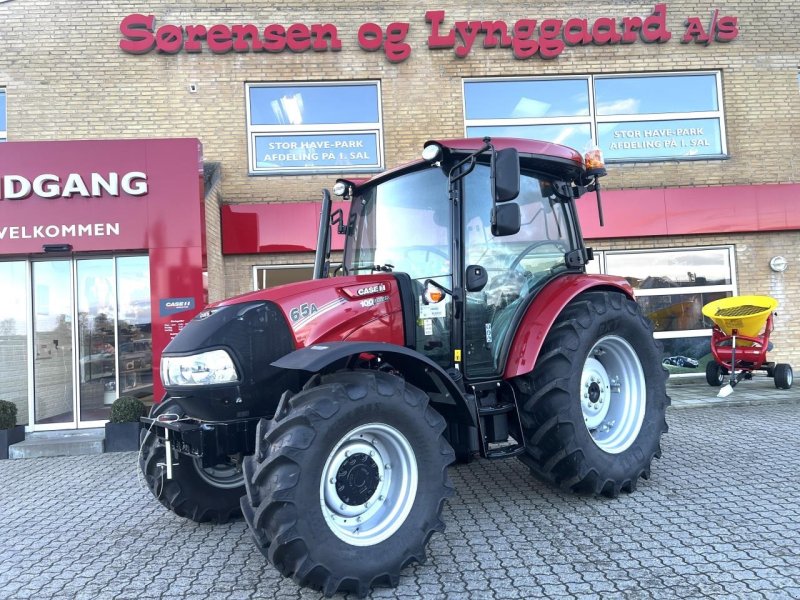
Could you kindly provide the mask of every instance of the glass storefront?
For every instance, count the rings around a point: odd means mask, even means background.
[[[633,286],[641,310],[652,322],[656,338],[663,346],[662,363],[672,374],[704,374],[705,364],[712,359],[710,352],[711,323],[701,312],[704,305],[714,300],[734,295],[736,291],[733,246],[599,252],[588,271],[622,276]]]
[[[34,429],[52,429],[94,426],[109,419],[111,403],[120,395],[134,395],[146,401],[151,400],[153,391],[149,271],[149,260],[146,255],[0,262],[0,282],[8,299],[0,309],[0,377],[4,383],[4,397],[18,405],[18,422]]]

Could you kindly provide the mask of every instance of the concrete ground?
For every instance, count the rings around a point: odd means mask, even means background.
[[[800,598],[800,435],[800,395],[794,390],[776,392],[770,379],[742,382],[723,405],[684,409],[701,398],[713,401],[716,390],[697,383],[670,383],[674,406],[668,410],[669,433],[663,439],[664,457],[654,463],[651,480],[640,482],[637,492],[613,500],[572,496],[535,480],[519,461],[479,461],[450,468],[456,494],[445,506],[446,532],[432,537],[426,564],[405,568],[398,588],[375,590],[373,598],[758,598]],[[0,461],[0,599],[84,598],[88,599],[135,598],[319,598],[317,594],[279,576],[257,551],[243,522],[218,526],[188,522],[163,509],[138,480],[135,453]]]

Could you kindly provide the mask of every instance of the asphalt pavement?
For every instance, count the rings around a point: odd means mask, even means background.
[[[534,479],[518,460],[479,461],[450,468],[456,492],[444,509],[446,532],[432,537],[426,564],[404,568],[398,588],[374,590],[373,598],[628,598],[800,598],[800,401],[796,389],[772,394],[764,380],[741,383],[728,404],[687,409],[682,394],[691,399],[716,390],[669,387],[677,402],[668,412],[669,433],[663,437],[664,457],[654,463],[651,480],[640,482],[637,492],[614,499],[582,497],[564,493]],[[47,598],[125,599],[130,598],[220,599],[259,598],[319,598],[318,594],[279,576],[256,549],[243,522],[222,525],[194,524],[163,509],[138,480],[135,452],[103,455],[0,461],[0,599]],[[747,402],[747,394],[764,393],[764,402]]]

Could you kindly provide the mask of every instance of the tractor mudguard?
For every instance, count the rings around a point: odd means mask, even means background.
[[[475,402],[473,397],[465,394],[443,368],[424,355],[413,350],[398,345],[380,342],[349,342],[345,341],[320,343],[299,349],[288,354],[273,362],[271,366],[286,370],[305,371],[311,374],[323,372],[338,362],[343,365],[348,359],[358,357],[363,354],[374,355],[401,373],[405,379],[428,394],[435,405],[448,405],[458,423],[477,427]]]
[[[611,276],[587,274],[570,274],[555,279],[538,292],[521,315],[516,317],[511,326],[514,335],[507,338],[507,358],[503,372],[503,378],[508,379],[532,372],[544,340],[558,316],[569,303],[580,294],[589,291],[610,291],[624,294],[634,300],[632,287],[624,278]]]

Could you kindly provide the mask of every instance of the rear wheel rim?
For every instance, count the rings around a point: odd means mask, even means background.
[[[617,454],[625,451],[635,442],[644,420],[646,405],[646,383],[641,362],[632,345],[621,337],[610,335],[602,338],[593,345],[584,364],[581,376],[580,401],[585,425],[596,445],[606,453]]]
[[[371,423],[353,429],[340,439],[331,451],[323,469],[320,484],[320,503],[324,519],[333,533],[344,542],[356,546],[370,546],[380,543],[395,533],[407,519],[415,500],[418,484],[418,467],[414,452],[406,437],[394,427],[380,423]]]

